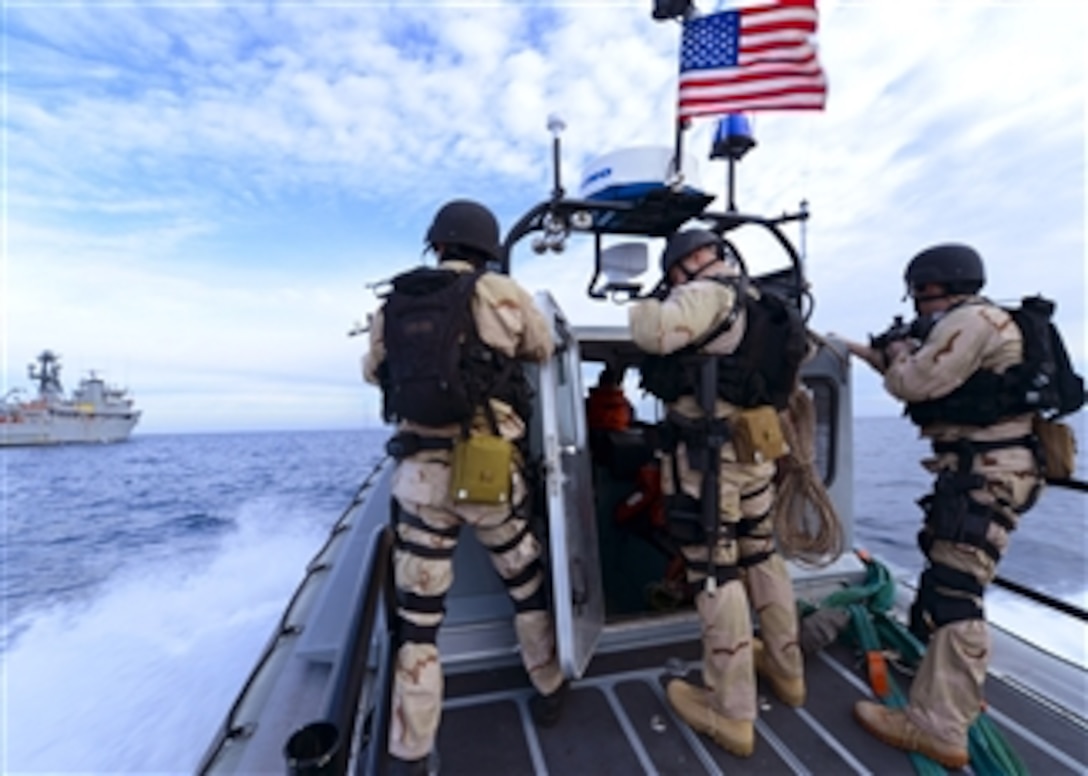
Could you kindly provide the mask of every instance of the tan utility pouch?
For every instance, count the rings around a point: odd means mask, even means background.
[[[509,502],[511,489],[511,469],[515,453],[514,445],[501,437],[488,434],[472,434],[468,438],[456,440],[453,448],[450,487],[450,497],[454,503],[504,504]]]
[[[1072,428],[1065,424],[1047,420],[1037,415],[1033,421],[1033,433],[1038,439],[1044,455],[1046,477],[1058,479],[1068,479],[1073,475],[1075,467],[1076,449],[1076,441]]]
[[[731,430],[738,463],[758,463],[775,460],[789,453],[789,448],[785,440],[777,411],[772,406],[767,405],[744,410],[731,418]]]

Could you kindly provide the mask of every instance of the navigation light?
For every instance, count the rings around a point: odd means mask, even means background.
[[[721,159],[726,158],[738,161],[752,148],[756,145],[748,118],[744,114],[736,113],[730,113],[720,119],[713,140],[709,159]]]

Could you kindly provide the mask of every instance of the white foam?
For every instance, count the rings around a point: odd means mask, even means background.
[[[247,503],[238,516],[239,530],[227,537],[209,561],[179,560],[172,565],[140,568],[112,582],[93,604],[57,608],[34,616],[8,653],[0,657],[6,688],[2,772],[191,773],[271,633],[307,563],[324,538],[326,527],[316,525],[313,516],[287,513],[270,500]]]

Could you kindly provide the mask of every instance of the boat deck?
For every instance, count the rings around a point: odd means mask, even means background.
[[[561,721],[552,729],[536,729],[529,716],[527,703],[531,690],[520,666],[447,676],[445,709],[437,745],[442,775],[560,774],[564,776],[649,773],[670,774],[896,774],[914,774],[910,757],[868,736],[851,718],[854,700],[871,696],[860,662],[849,647],[837,645],[806,659],[807,705],[791,709],[760,689],[756,750],[751,758],[736,758],[684,725],[672,712],[665,699],[664,685],[676,674],[698,683],[698,644],[691,643],[595,657],[584,677],[572,685]],[[1088,773],[1088,729],[1083,718],[1033,697],[1000,678],[991,675],[986,687],[989,714],[1032,774]],[[908,679],[897,675],[896,681],[905,692]]]

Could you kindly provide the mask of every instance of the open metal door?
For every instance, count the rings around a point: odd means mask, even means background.
[[[604,622],[604,606],[592,485],[592,469],[588,447],[579,348],[559,307],[546,291],[535,295],[536,304],[552,324],[557,347],[554,357],[539,368],[539,402],[542,424],[542,450],[545,462],[550,555],[558,655],[565,674],[572,678],[581,677],[600,637]]]

